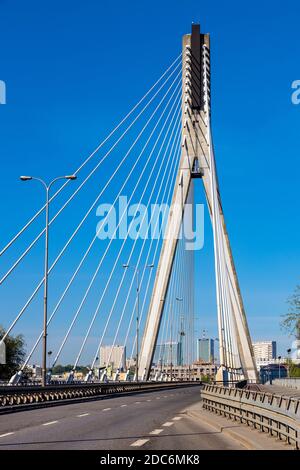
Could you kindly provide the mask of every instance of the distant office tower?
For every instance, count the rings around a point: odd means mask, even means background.
[[[272,362],[272,360],[276,359],[277,352],[276,349],[276,341],[261,341],[259,342],[255,342],[253,343],[253,347],[254,355],[256,363],[261,362]]]
[[[212,339],[207,338],[197,339],[197,360],[204,363],[209,363],[213,364],[214,362],[214,340]]]
[[[183,359],[182,342],[165,342],[167,343],[160,344],[156,346],[154,355],[153,360],[153,364],[158,367],[161,365],[170,365],[171,363],[175,366],[183,365]]]
[[[155,350],[153,360],[153,364],[159,366],[163,365],[165,362],[165,344],[157,344]]]
[[[125,370],[126,364],[126,347],[122,346],[102,346],[99,351],[100,367],[106,366],[106,367],[110,366],[114,371],[120,368],[120,370]]]

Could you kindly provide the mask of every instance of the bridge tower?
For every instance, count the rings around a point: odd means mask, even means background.
[[[182,152],[173,194],[172,205],[168,218],[165,237],[163,243],[147,318],[140,353],[140,362],[139,366],[140,378],[148,379],[150,372],[156,343],[165,303],[180,229],[184,210],[175,210],[187,201],[192,178],[202,178],[213,229],[218,323],[219,332],[220,366],[218,373],[218,380],[225,380],[230,372],[233,379],[237,377],[257,381],[257,372],[253,355],[251,340],[235,267],[225,223],[216,171],[211,133],[210,86],[210,39],[209,34],[201,34],[199,24],[193,24],[191,34],[183,35],[182,54]],[[240,373],[236,376],[233,356],[226,347],[224,316],[226,312],[230,316],[231,328],[234,333],[237,347],[236,355],[239,360]]]

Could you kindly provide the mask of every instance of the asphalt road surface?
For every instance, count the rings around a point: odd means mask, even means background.
[[[122,396],[107,399],[14,413],[0,416],[0,450],[33,449],[43,449],[47,450],[64,449],[123,450],[127,449],[156,450],[174,450],[235,449],[241,450],[246,448],[232,438],[226,436],[201,420],[191,418],[186,412],[187,408],[199,402],[199,387],[185,388]]]

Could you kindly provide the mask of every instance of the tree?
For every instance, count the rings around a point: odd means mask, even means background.
[[[201,381],[204,383],[211,383],[211,377],[208,375],[204,375],[201,377]]]
[[[68,364],[64,366],[62,365],[58,364],[52,368],[52,374],[54,375],[58,375],[62,374],[66,372],[71,372],[69,371],[73,370],[74,366],[70,364]],[[89,367],[87,366],[77,366],[76,370],[77,372],[81,372],[84,374],[88,373],[89,369]]]
[[[280,326],[290,334],[295,336],[297,340],[300,340],[300,285],[297,286],[292,296],[288,298],[287,302],[289,306],[288,312],[282,317],[284,318]]]
[[[0,364],[0,380],[7,380],[18,371],[25,358],[25,343],[23,335],[18,335],[14,337],[10,335],[8,335],[5,340],[6,350],[6,364]],[[2,339],[5,333],[4,329],[0,324],[0,339]]]
[[[295,364],[291,363],[289,367],[289,375],[291,378],[300,377],[300,365]]]

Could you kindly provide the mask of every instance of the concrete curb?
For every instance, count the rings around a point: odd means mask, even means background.
[[[214,422],[202,413],[187,410],[187,415],[196,418],[200,419],[207,424],[219,432],[224,433],[222,434],[227,435],[237,441],[249,450],[253,450],[257,449],[257,445],[256,447],[251,441],[246,439],[241,436],[236,432],[231,430],[229,430],[218,424]]]
[[[254,438],[259,436],[253,436],[253,440],[249,435],[249,438],[242,435],[238,432],[231,429],[226,429],[225,422],[224,425],[213,421],[213,416],[210,420],[210,417],[206,415],[205,410],[195,411],[187,409],[186,411],[187,415],[194,418],[201,419],[206,424],[210,426],[219,432],[223,433],[223,434],[228,436],[238,442],[248,450],[268,450],[264,446],[259,444]],[[282,446],[282,450],[291,450],[287,447]],[[272,442],[270,440],[270,450],[272,450],[271,447]],[[242,424],[240,429],[243,429]],[[221,419],[225,420],[223,417]]]

